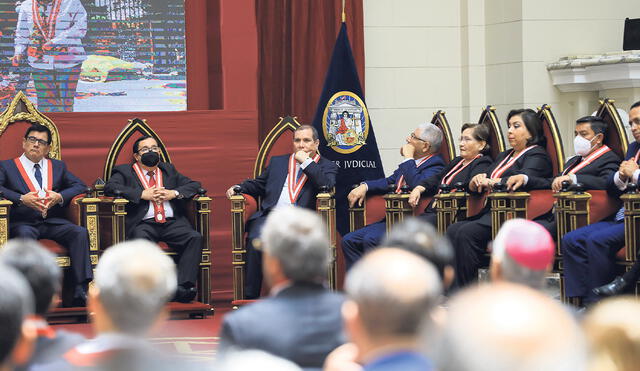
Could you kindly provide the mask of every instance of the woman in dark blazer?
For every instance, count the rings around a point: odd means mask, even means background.
[[[415,208],[418,204],[422,194],[433,195],[438,192],[440,184],[447,184],[452,186],[458,183],[463,183],[466,187],[474,176],[480,173],[484,173],[491,164],[493,160],[488,156],[489,150],[489,137],[490,133],[488,127],[483,124],[465,123],[462,128],[459,146],[461,155],[456,157],[437,174],[424,180],[421,184],[415,187],[410,194],[409,203]],[[423,213],[419,217],[423,220],[435,226],[437,218],[433,199]]]
[[[510,111],[507,118],[508,124],[508,141],[512,148],[499,154],[496,159],[486,172],[474,176],[469,184],[469,191],[474,192],[481,192],[490,191],[492,186],[497,183],[505,183],[508,191],[514,191],[519,189],[528,190],[533,189],[526,186],[529,177],[552,177],[552,166],[551,161],[545,149],[546,142],[543,132],[542,125],[535,111],[528,109],[520,109]],[[458,288],[477,280],[477,270],[486,251],[487,244],[491,239],[491,214],[490,209],[487,205],[479,214],[465,221],[458,222],[449,226],[446,235],[453,244],[455,251],[455,271],[456,277],[455,284]]]

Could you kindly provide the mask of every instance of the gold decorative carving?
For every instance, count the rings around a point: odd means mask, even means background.
[[[98,255],[92,254],[91,253],[90,258],[91,265],[96,266],[98,263],[98,259],[99,261]]]
[[[60,257],[56,257],[56,261],[59,267],[63,268],[70,267],[71,265],[71,259],[68,257],[62,257],[58,256]]]
[[[89,235],[90,251],[98,251],[99,248],[98,243],[98,234],[97,219],[97,215],[87,215],[86,218],[86,226]]]

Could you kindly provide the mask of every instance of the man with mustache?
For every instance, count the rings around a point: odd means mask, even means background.
[[[134,163],[119,165],[114,168],[111,176],[105,186],[105,193],[113,195],[118,192],[129,201],[126,207],[127,214],[125,224],[127,239],[143,239],[155,242],[162,241],[168,244],[170,248],[178,254],[177,266],[178,272],[178,286],[174,300],[187,303],[192,301],[196,295],[196,282],[203,240],[201,235],[191,225],[186,216],[184,201],[191,199],[201,187],[200,183],[192,180],[178,172],[172,164],[160,161],[160,148],[155,138],[148,136],[142,136],[133,143]]]
[[[93,276],[89,258],[89,239],[87,229],[72,223],[66,218],[64,209],[75,196],[85,191],[86,185],[69,171],[64,162],[47,158],[52,140],[50,128],[39,124],[34,124],[26,130],[22,144],[24,152],[20,157],[0,162],[0,191],[5,198],[13,202],[10,213],[10,238],[47,239],[54,240],[69,251],[75,286],[74,298],[71,306],[86,306],[86,286]]]

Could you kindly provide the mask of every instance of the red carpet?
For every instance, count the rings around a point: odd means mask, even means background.
[[[189,319],[185,316],[177,317],[166,322],[152,332],[149,336],[152,343],[156,345],[164,353],[174,353],[189,360],[200,361],[213,359],[218,342],[218,335],[224,314],[231,309],[217,306],[215,314],[204,319]],[[90,323],[78,323],[74,324],[56,324],[52,326],[56,329],[63,329],[67,331],[79,333],[86,337],[90,338],[94,336],[94,333]]]

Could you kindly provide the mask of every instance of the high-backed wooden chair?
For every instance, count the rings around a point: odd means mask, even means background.
[[[18,92],[9,105],[0,116],[0,159],[9,159],[19,157],[22,153],[22,140],[28,127],[35,123],[45,126],[51,131],[52,139],[48,157],[54,159],[61,160],[61,139],[57,128],[53,121],[38,111],[22,92]],[[89,233],[89,240],[90,260],[93,267],[97,264],[100,251],[97,210],[99,200],[92,197],[87,197],[83,194],[73,198],[67,208],[67,218],[77,224],[86,227]],[[71,259],[66,249],[52,240],[44,239],[39,241],[57,256],[58,265],[63,269],[65,280],[63,291],[63,304],[69,303],[73,295],[72,276],[70,271]],[[4,199],[0,196],[0,247],[11,237],[9,231],[11,201]]]
[[[482,209],[485,202],[485,195],[473,195],[468,193],[464,190],[457,190],[454,192],[443,192],[436,195],[435,197],[437,201],[435,205],[437,213],[437,228],[440,233],[444,235],[448,226],[459,220],[457,219],[461,211],[465,211],[467,217],[475,215]],[[498,119],[495,113],[495,107],[488,105],[482,111],[479,118],[478,123],[486,125],[489,129],[489,135],[490,155],[494,160],[499,153],[505,150],[505,144],[504,140]]]
[[[232,244],[233,283],[234,295],[233,306],[238,307],[254,300],[245,300],[244,287],[246,256],[246,240],[245,225],[248,218],[260,208],[260,200],[246,194],[238,193],[231,197]],[[301,125],[295,117],[287,116],[279,121],[264,139],[259,149],[253,172],[253,178],[258,177],[266,168],[271,157],[291,153],[294,132]],[[327,190],[317,195],[316,210],[326,224],[331,246],[331,260],[327,275],[329,286],[336,290],[337,280],[335,202],[332,190]]]
[[[492,192],[488,197],[491,203],[492,223],[492,237],[495,237],[502,224],[508,219],[517,218],[533,219],[551,210],[553,206],[554,200],[552,191],[550,190],[534,190],[530,192],[524,192],[520,191],[512,192],[504,192],[502,191]],[[551,159],[554,175],[564,170],[564,152],[557,124],[549,106],[545,104],[539,108],[537,113],[542,125],[546,140],[546,149]]]
[[[155,131],[147,124],[146,120],[136,118],[130,120],[114,141],[108,153],[103,171],[102,178],[97,180],[95,188],[100,201],[99,206],[99,214],[101,225],[101,237],[105,248],[114,244],[124,241],[126,236],[125,224],[127,199],[117,197],[105,197],[104,192],[104,183],[108,181],[115,166],[132,162],[133,154],[132,144],[140,137],[146,135],[153,137],[157,142],[160,149],[161,161],[171,163],[171,159],[164,143]],[[197,300],[207,308],[203,309],[202,314],[207,312],[211,303],[211,253],[210,230],[211,198],[206,195],[206,191],[202,189],[192,200],[185,200],[189,218],[194,228],[202,235],[203,239],[197,285]],[[175,255],[165,243],[158,244],[170,255]],[[190,312],[194,311],[184,310]]]
[[[349,208],[350,222],[350,231],[354,231],[369,224],[386,218],[386,228],[387,232],[392,228],[394,224],[403,221],[405,217],[421,214],[432,199],[431,195],[427,197],[422,197],[417,207],[414,208],[409,205],[408,201],[410,189],[403,191],[403,193],[397,194],[393,192],[383,195],[368,195],[362,205]],[[443,138],[439,152],[446,164],[455,157],[455,142],[451,133],[450,127],[444,111],[439,110],[432,116],[431,123],[442,129]]]

